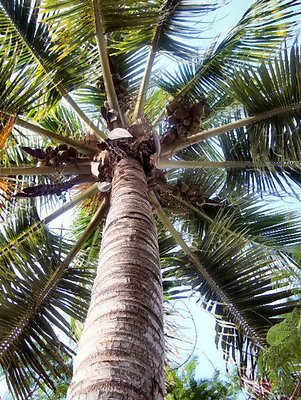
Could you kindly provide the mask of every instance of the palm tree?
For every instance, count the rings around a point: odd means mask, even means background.
[[[197,364],[198,362],[197,358],[193,358],[185,367],[182,371],[179,371],[168,369],[166,378],[167,384],[167,391],[166,400],[195,400],[199,399],[222,400],[233,400],[237,399],[238,389],[236,382],[224,382],[221,380],[219,371],[215,371],[212,377],[208,379],[197,380],[195,377]]]
[[[281,43],[295,35],[299,1],[279,0],[257,0],[228,35],[201,52],[186,42],[201,35],[197,22],[219,6],[218,2],[206,3],[183,0],[132,1],[2,0],[0,8],[0,42],[1,182],[3,227],[0,237],[1,276],[0,361],[10,389],[18,399],[29,399],[37,387],[56,388],[52,376],[60,376],[66,360],[75,351],[66,338],[74,339],[73,320],[86,320],[77,350],[68,399],[91,398],[129,398],[162,399],[164,395],[164,350],[161,261],[165,295],[171,297],[184,296],[188,285],[201,294],[203,305],[217,317],[217,339],[227,358],[237,360],[242,376],[253,372],[258,349],[265,345],[266,331],[298,303],[296,277],[298,266],[290,256],[300,241],[299,219],[295,216],[263,207],[255,194],[294,192],[300,183],[300,60],[297,43],[289,49]],[[52,230],[46,225],[81,202],[81,209],[73,237]],[[179,65],[162,73],[167,56],[173,58]],[[52,198],[55,212],[41,216]],[[68,204],[63,193],[71,189],[74,196]],[[96,273],[96,254],[101,251]]]

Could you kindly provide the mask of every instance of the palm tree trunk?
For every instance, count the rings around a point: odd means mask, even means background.
[[[164,348],[162,302],[162,287],[156,229],[149,200],[145,176],[142,168],[137,161],[130,159],[120,161],[115,170],[110,206],[104,231],[97,276],[93,287],[90,307],[74,364],[73,379],[68,392],[68,400],[99,399],[128,399],[161,400],[164,396],[164,369],[163,354]]]

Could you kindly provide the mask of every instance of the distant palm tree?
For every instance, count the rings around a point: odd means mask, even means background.
[[[72,357],[74,346],[68,344],[67,337],[74,339],[74,321],[83,321],[88,313],[77,351],[68,399],[93,398],[163,399],[164,395],[164,344],[160,255],[163,269],[165,296],[187,296],[187,287],[199,292],[204,306],[217,317],[217,341],[228,359],[237,360],[242,375],[253,372],[257,349],[265,345],[266,331],[298,303],[293,276],[298,265],[289,258],[295,247],[300,244],[300,222],[294,215],[281,213],[278,203],[271,204],[269,212],[261,206],[256,194],[287,192],[291,194],[300,184],[300,152],[301,64],[297,45],[277,51],[282,41],[295,35],[299,1],[257,0],[226,37],[205,51],[197,52],[201,30],[200,19],[219,6],[218,2],[178,0],[121,1],[73,0],[0,0],[0,42],[1,182],[3,226],[0,233],[1,314],[0,319],[0,361],[10,389],[17,399],[29,399],[38,386],[56,388],[52,377],[61,375],[67,357]],[[69,217],[78,227],[73,236],[47,228],[47,224],[84,200],[80,213]],[[56,211],[40,220],[39,207],[45,212],[51,194]],[[64,193],[73,187],[76,194],[68,204],[64,200]],[[95,260],[100,249],[100,258],[90,300],[90,288],[95,275]],[[173,59],[172,68],[163,69],[167,63],[163,56]]]
[[[166,400],[200,400],[198,399],[207,400],[233,400],[237,399],[238,393],[236,382],[223,382],[220,378],[218,370],[215,372],[211,378],[197,380],[195,376],[196,375],[197,359],[193,358],[185,367],[182,371],[180,371],[169,369],[167,372],[166,381],[167,391]]]

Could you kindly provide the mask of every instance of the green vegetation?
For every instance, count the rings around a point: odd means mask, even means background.
[[[300,346],[301,340],[301,310],[296,308],[291,313],[287,314],[283,321],[270,328],[267,335],[267,341],[270,346],[262,352],[259,359],[261,373],[266,374],[272,385],[273,393],[282,393],[291,396],[301,380],[301,367],[300,363],[301,357],[301,350]],[[298,399],[297,395],[293,398]],[[301,386],[298,392],[300,394]]]
[[[193,358],[181,371],[168,369],[166,379],[166,383],[167,393],[164,400],[236,400],[239,391],[238,386],[233,383],[225,382],[220,379],[218,371],[214,373],[213,377],[209,379],[196,379],[195,375],[197,364],[197,358]]]

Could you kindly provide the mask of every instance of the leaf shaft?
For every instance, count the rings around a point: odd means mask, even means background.
[[[35,306],[30,308],[28,311],[13,329],[8,337],[4,339],[5,347],[5,351],[20,337],[30,322],[32,318],[43,305],[45,301],[51,292],[61,280],[70,264],[73,260],[84,244],[90,236],[97,228],[103,216],[104,211],[106,202],[105,198],[99,207],[99,208],[91,220],[89,224],[79,239],[70,250],[65,259],[61,264],[57,266],[55,273],[51,276],[51,280],[50,280],[36,297]]]
[[[192,161],[174,160],[160,159],[159,164],[159,168],[182,169],[204,169],[227,168],[255,168],[257,167],[254,162],[236,161],[231,162],[229,161],[222,162],[198,161]]]
[[[121,126],[125,128],[126,126],[125,120],[120,108],[114,85],[110,68],[109,61],[104,33],[101,13],[98,0],[93,0],[94,19],[96,38],[97,46],[102,68],[103,77],[107,98],[110,107],[117,111]]]
[[[20,117],[16,117],[15,124],[22,127],[27,129],[35,133],[40,135],[45,136],[58,142],[67,144],[80,150],[85,154],[93,154],[97,153],[97,148],[94,147],[87,144],[82,143],[76,140],[69,138],[70,137],[60,135],[39,126],[35,124],[33,124],[25,120]]]
[[[42,167],[32,166],[9,167],[1,168],[0,166],[0,175],[5,177],[10,176],[22,175],[29,176],[52,176],[58,174],[66,176],[73,175],[87,175],[91,173],[91,169],[90,162],[86,162],[84,163],[80,163],[77,165],[67,165],[62,167],[48,166],[40,166]]]
[[[286,161],[278,162],[264,161],[260,162],[236,161],[223,161],[219,162],[203,161],[196,161],[174,160],[160,159],[159,164],[158,164],[160,168],[179,169],[211,169],[222,168],[253,169],[276,168],[286,168],[301,167],[301,161]]]
[[[0,254],[10,252],[16,244],[16,243],[20,243],[24,241],[29,236],[39,230],[44,224],[47,225],[58,217],[78,204],[87,198],[97,193],[98,191],[98,185],[96,182],[87,189],[78,195],[74,196],[73,200],[65,204],[53,213],[48,216],[43,220],[37,222],[31,226],[19,236],[15,240],[11,240],[10,243],[0,249]]]
[[[244,326],[245,329],[252,339],[258,346],[263,347],[259,336],[248,324],[241,314],[232,303],[228,297],[216,283],[199,260],[198,258],[184,241],[171,222],[163,209],[155,196],[152,193],[150,197],[151,202],[155,205],[157,214],[160,219],[164,225],[169,231],[172,235],[176,242],[190,259],[195,266],[197,270],[206,282],[217,295],[224,304],[229,310],[235,319],[237,321]]]
[[[149,53],[145,71],[138,94],[135,109],[133,115],[133,121],[135,121],[139,118],[142,118],[144,114],[144,108],[146,101],[146,96],[151,76],[152,69],[156,55],[155,51],[154,50],[154,46],[152,45],[149,50]]]
[[[81,109],[72,98],[69,94],[64,91],[64,96],[63,96],[68,103],[76,113],[81,120],[85,123],[88,128],[90,128],[98,139],[104,140],[106,139],[106,135],[93,123]]]

